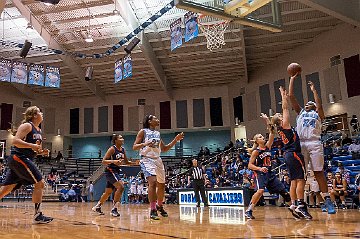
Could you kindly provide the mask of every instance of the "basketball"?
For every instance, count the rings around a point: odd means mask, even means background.
[[[298,73],[301,73],[301,69],[302,71],[300,64],[296,63],[292,63],[288,65],[287,70],[288,74],[291,76],[293,76]]]

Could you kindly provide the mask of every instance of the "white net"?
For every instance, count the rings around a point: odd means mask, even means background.
[[[209,24],[201,23],[201,18],[198,18],[198,23],[199,27],[204,34],[207,40],[207,48],[211,51],[222,48],[226,43],[225,42],[224,34],[229,25],[230,21],[225,21],[213,24]]]

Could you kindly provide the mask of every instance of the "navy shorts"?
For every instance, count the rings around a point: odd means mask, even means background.
[[[278,193],[285,191],[286,191],[285,187],[284,186],[273,172],[269,171],[268,173],[264,173],[260,171],[256,171],[255,173],[257,186],[257,189],[265,189],[265,186],[271,194]]]
[[[289,174],[290,180],[303,179],[305,179],[305,165],[304,158],[302,154],[298,152],[285,152],[284,157],[286,166]]]
[[[117,172],[107,170],[107,171],[104,172],[106,177],[107,182],[106,187],[106,188],[110,188],[115,189],[114,183],[121,181],[119,173]]]
[[[22,155],[18,155],[12,154],[14,155],[10,155],[7,159],[8,169],[5,180],[4,179],[3,185],[6,185],[17,184],[16,188],[18,188],[22,185],[30,185],[35,184],[40,181],[42,180],[42,175],[41,173],[32,161],[31,158]]]

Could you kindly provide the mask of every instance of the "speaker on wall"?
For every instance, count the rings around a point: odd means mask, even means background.
[[[128,54],[132,53],[131,52],[136,46],[140,41],[140,39],[136,37],[125,47],[124,51]]]
[[[94,67],[90,66],[88,67],[87,67],[85,75],[85,79],[86,81],[90,81],[92,78],[93,68]]]
[[[32,45],[32,43],[26,40],[25,39],[25,43],[24,43],[20,53],[20,57],[25,58],[27,55]]]

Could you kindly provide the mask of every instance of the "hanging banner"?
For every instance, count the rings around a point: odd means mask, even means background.
[[[114,72],[115,83],[116,83],[120,82],[123,78],[123,71],[122,67],[123,67],[122,63],[122,59],[121,59],[115,62],[115,74]]]
[[[11,60],[4,59],[0,59],[0,81],[9,82],[10,82],[11,78],[11,69],[12,65],[11,64]]]
[[[60,72],[58,67],[46,66],[46,71],[45,86],[47,87],[60,88]]]
[[[181,22],[182,24],[181,18],[179,18],[170,25],[171,39],[171,51],[172,51],[177,48],[181,46],[182,44],[182,39]]]
[[[28,84],[35,85],[44,86],[44,66],[42,65],[34,64],[30,64],[29,69],[29,75]]]
[[[185,42],[187,42],[197,37],[199,33],[196,14],[192,12],[189,12],[184,15],[185,31]]]
[[[13,62],[12,67],[11,82],[16,83],[26,84],[27,83],[28,71],[27,73],[28,68],[27,64],[22,62]]]
[[[123,79],[125,79],[131,77],[132,77],[132,62],[131,55],[129,54],[125,56],[123,60],[124,65],[122,66],[124,66],[123,71]]]

